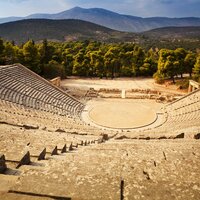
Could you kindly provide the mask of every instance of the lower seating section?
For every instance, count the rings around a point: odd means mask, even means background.
[[[88,200],[105,199],[120,199],[121,195],[125,199],[147,199],[151,200],[160,199],[164,200],[175,199],[190,199],[195,200],[200,198],[199,188],[200,184],[200,171],[198,170],[200,166],[199,152],[200,144],[198,140],[188,140],[186,143],[181,140],[144,141],[138,140],[126,140],[122,141],[110,141],[96,145],[92,145],[81,148],[77,153],[69,153],[65,156],[54,156],[54,159],[49,160],[48,165],[43,162],[46,165],[42,167],[30,166],[23,166],[24,171],[17,183],[11,187],[8,193],[2,195],[3,200],[16,199],[38,199],[32,197],[37,197],[43,199],[52,199],[50,197],[58,197],[53,199],[84,199]]]
[[[42,170],[47,170],[49,165],[55,158],[57,156],[59,162],[64,159],[65,159],[68,154],[73,156],[82,149],[86,148],[88,146],[96,145],[104,141],[103,140],[102,131],[83,123],[78,116],[63,116],[53,113],[26,107],[4,100],[0,100],[0,179],[0,199],[24,199],[35,199],[34,194],[33,197],[24,195],[26,196],[17,197],[21,195],[19,194],[6,193],[11,190],[11,186],[16,184],[16,180],[20,177],[21,178],[26,171],[35,170],[43,173]],[[47,199],[57,199],[56,195],[51,196],[49,192]],[[46,197],[39,194],[41,199],[46,199]]]
[[[90,126],[86,124],[78,117],[72,116],[74,117],[68,116],[62,116],[44,111],[36,110],[31,108],[27,108],[23,106],[6,101],[2,100],[0,100],[0,110],[1,114],[0,117],[0,121],[1,123],[5,123],[13,125],[22,126],[22,127],[27,125],[32,127],[36,129],[48,130],[49,131],[66,132],[79,134],[86,135],[84,134],[93,135],[101,135],[103,131],[95,127]],[[114,134],[110,130],[109,134],[110,133]]]
[[[1,155],[4,155],[6,160],[6,164],[8,168],[15,168],[19,165],[20,161],[27,152],[29,152],[31,159],[29,160],[40,160],[39,157],[43,150],[45,149],[46,155],[48,157],[54,154],[59,154],[62,152],[70,151],[74,148],[75,150],[79,146],[85,146],[96,143],[102,139],[102,136],[86,135],[82,135],[74,133],[74,134],[66,132],[57,132],[38,129],[27,129],[27,127],[22,127],[14,126],[7,124],[0,124],[0,136],[1,140],[0,145],[0,149]],[[62,149],[67,148],[64,150]]]
[[[58,88],[54,86],[50,83],[36,74],[29,70],[25,67],[19,64],[7,66],[0,66],[0,92],[1,94],[0,99],[12,102],[21,105],[28,108],[32,108],[37,110],[41,110],[61,115],[66,116],[68,115],[73,116],[79,116],[85,106],[80,102],[74,98]]]

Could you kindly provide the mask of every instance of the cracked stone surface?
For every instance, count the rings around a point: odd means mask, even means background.
[[[70,197],[73,199],[119,199],[120,195],[120,181],[124,179],[124,199],[158,199],[162,200],[175,199],[185,200],[192,199],[200,199],[200,155],[199,151],[200,145],[199,141],[195,140],[168,140],[142,141],[136,140],[132,141],[128,140],[118,141],[113,140],[106,143],[97,145],[91,145],[86,147],[82,147],[76,152],[68,153],[56,156],[47,161],[42,161],[43,166],[22,166],[23,172],[15,185],[11,187],[12,190],[24,192],[29,192],[39,194],[50,194],[56,196]],[[13,194],[6,193],[2,198],[9,199]],[[162,155],[164,151],[167,159]]]

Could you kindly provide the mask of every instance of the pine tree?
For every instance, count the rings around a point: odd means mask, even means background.
[[[193,71],[194,78],[195,80],[200,82],[200,55],[199,55],[196,60],[196,62],[194,66]]]
[[[3,52],[5,47],[4,46],[3,40],[0,38],[0,64],[3,64]]]
[[[41,71],[39,64],[40,64],[40,59],[39,55],[38,50],[34,42],[35,41],[29,40],[23,47],[23,53],[24,57],[25,65],[33,71],[39,74]]]

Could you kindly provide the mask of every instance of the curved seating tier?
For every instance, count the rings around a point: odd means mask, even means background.
[[[151,132],[156,132],[160,134],[164,133],[165,134],[170,134],[173,132],[188,132],[186,131],[197,133],[195,132],[200,131],[200,90],[197,90],[185,96],[180,99],[173,102],[167,105],[162,108],[163,114],[164,112],[165,119],[164,123],[158,127],[157,127],[152,130],[147,130]]]
[[[61,130],[66,132],[73,133],[81,134],[86,135],[84,134],[93,135],[101,135],[103,131],[95,127],[90,126],[82,121],[79,117],[63,116],[61,116],[57,114],[31,108],[27,108],[20,105],[8,101],[2,100],[0,100],[0,111],[1,113],[0,118],[0,122],[18,126],[30,125],[34,127],[39,129],[43,129],[53,131]]]
[[[200,128],[200,90],[196,90],[196,91],[185,96],[177,101],[174,102],[167,105],[164,109],[167,114],[167,121],[166,121],[170,126],[170,127],[174,128],[178,125],[179,127],[190,128],[188,127],[199,126]]]
[[[65,116],[68,115],[75,116],[79,116],[84,108],[84,104],[58,88],[20,64],[14,64],[16,65],[4,66],[0,66],[0,99],[12,102],[18,104],[22,105],[25,107],[41,110],[61,115]]]

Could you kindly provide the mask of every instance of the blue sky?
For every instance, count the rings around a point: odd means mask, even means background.
[[[136,16],[147,17],[157,16],[176,17],[200,17],[200,0],[0,0],[0,17],[17,16],[26,16],[30,14],[37,13],[55,13],[63,11],[77,6],[85,8],[95,8],[93,7],[103,8],[117,12],[123,14],[127,14]]]

